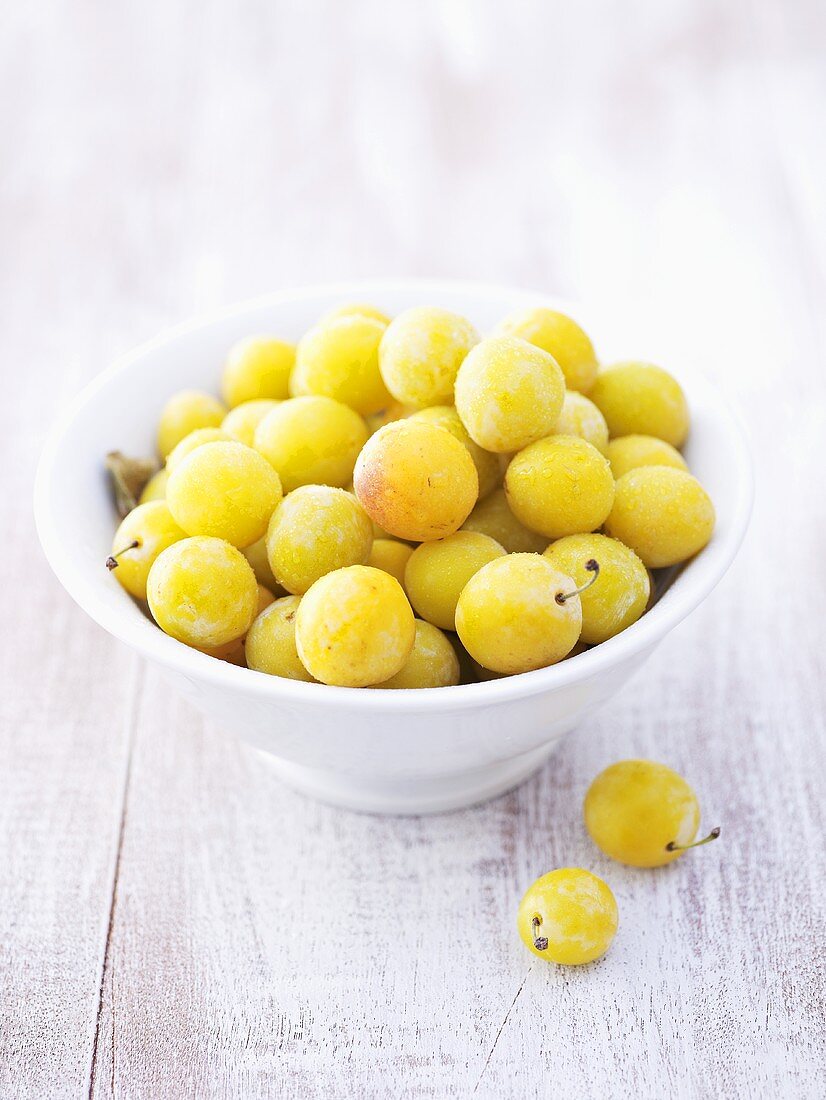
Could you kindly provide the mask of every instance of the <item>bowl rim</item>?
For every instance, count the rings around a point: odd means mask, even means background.
[[[220,687],[290,704],[338,707],[351,711],[396,713],[405,712],[455,711],[544,694],[579,683],[651,648],[704,600],[728,570],[745,536],[751,512],[754,492],[752,460],[743,423],[726,398],[700,374],[681,371],[680,380],[690,378],[691,390],[704,389],[713,398],[717,415],[727,426],[736,496],[727,527],[693,561],[691,570],[683,572],[669,589],[668,596],[620,634],[580,654],[551,666],[505,678],[439,688],[424,688],[395,691],[341,687],[280,678],[217,660],[170,638],[147,619],[133,619],[98,599],[94,589],[66,554],[49,505],[51,484],[61,444],[75,417],[119,374],[169,341],[255,309],[326,296],[358,301],[386,293],[427,295],[435,298],[444,293],[494,298],[520,296],[525,306],[545,304],[577,314],[576,305],[552,295],[484,281],[422,278],[376,278],[304,286],[256,296],[162,329],[156,336],[116,358],[71,400],[48,433],[37,469],[34,488],[34,513],[39,538],[49,565],[71,597],[99,626],[143,655],[191,679],[209,681]]]

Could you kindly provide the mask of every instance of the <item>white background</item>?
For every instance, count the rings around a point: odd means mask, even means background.
[[[36,2],[4,6],[0,19],[0,257],[2,713],[0,732],[0,1095],[29,1096],[540,1097],[801,1096],[824,1094],[824,743],[826,335],[826,16],[820,0],[444,3]],[[30,502],[34,465],[47,428],[67,399],[117,354],[179,319],[259,292],[317,281],[381,274],[458,276],[509,282],[582,300],[626,333],[629,353],[694,363],[738,403],[755,443],[759,495],[749,542],[725,582],[607,709],[567,740],[543,772],[511,795],[472,811],[420,820],[360,818],[312,804],[284,789],[245,751],[171,695],[158,676],[82,616],[50,575],[35,541]],[[658,873],[629,871],[604,860],[585,837],[579,810],[586,784],[606,763],[641,754],[675,765],[697,786],[707,825],[722,824],[723,839]],[[621,930],[607,959],[580,971],[534,965],[514,935],[515,904],[534,876],[560,864],[585,865],[608,878],[620,902]]]

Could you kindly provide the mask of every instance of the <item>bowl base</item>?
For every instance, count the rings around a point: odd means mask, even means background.
[[[483,767],[441,776],[418,776],[401,779],[382,776],[353,775],[294,764],[260,750],[260,754],[277,778],[296,791],[325,803],[356,812],[393,815],[418,815],[442,813],[470,807],[501,795],[521,784],[541,767],[557,746],[558,739],[528,753]]]

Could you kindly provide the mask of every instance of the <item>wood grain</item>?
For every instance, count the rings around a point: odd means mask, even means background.
[[[6,8],[0,43],[0,126],[9,155],[0,176],[0,326],[4,632],[0,740],[0,1096],[537,1097],[541,1096],[810,1097],[824,1094],[826,868],[824,864],[826,487],[821,455],[826,426],[826,211],[824,9],[813,0],[552,5],[360,4],[104,4],[45,2]],[[547,767],[519,790],[479,809],[427,819],[364,818],[312,804],[280,786],[259,758],[204,721],[68,601],[38,552],[29,503],[34,464],[48,424],[70,395],[120,351],[185,315],[271,288],[375,272],[490,277],[579,298],[612,317],[632,353],[699,365],[737,402],[755,443],[759,492],[751,534],[733,572],[609,707],[566,741]],[[665,760],[697,785],[706,825],[722,824],[721,842],[653,875],[602,859],[585,836],[579,812],[586,784],[604,764],[633,753]],[[590,867],[610,881],[620,903],[621,931],[609,956],[582,971],[533,966],[512,930],[517,899],[536,874],[565,863]]]

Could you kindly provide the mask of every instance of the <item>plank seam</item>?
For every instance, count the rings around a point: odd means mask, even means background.
[[[96,1066],[103,1006],[105,979],[110,966],[111,948],[126,820],[130,779],[140,699],[145,677],[145,663],[138,657],[132,691],[130,695],[126,759],[120,797],[120,813],[110,891],[109,909],[101,964],[95,1025],[89,1072],[88,1100],[92,1100],[96,1082]]]
[[[496,1034],[490,1051],[487,1056],[484,1065],[473,1090],[473,1096],[477,1093],[497,1045],[512,1012],[524,988],[530,974],[533,968],[533,964],[530,965],[514,997]]]

